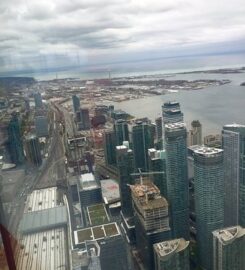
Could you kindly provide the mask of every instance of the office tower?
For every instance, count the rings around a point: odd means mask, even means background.
[[[154,138],[153,138],[150,125],[141,121],[137,121],[135,125],[133,126],[132,131],[133,150],[134,154],[135,163],[135,167],[138,168],[142,169],[142,171],[147,171],[148,169],[148,149],[154,147]]]
[[[80,109],[80,111],[76,113],[77,117],[78,127],[79,130],[86,130],[90,129],[90,122],[89,113],[89,109],[85,108],[81,108],[83,109]]]
[[[189,270],[190,268],[189,257],[189,242],[182,238],[178,239],[176,239],[158,243],[154,244],[155,269],[156,270]]]
[[[136,244],[137,249],[140,257],[146,269],[150,270],[154,269],[153,244],[170,239],[171,232],[169,226],[168,207],[168,203],[166,199],[160,195],[159,190],[152,182],[148,181],[141,184],[136,184],[131,187],[132,200],[134,212],[135,220]]]
[[[166,151],[164,150],[157,150],[154,148],[150,148],[149,150],[148,148],[149,162],[149,171],[154,173],[151,175],[151,179],[152,178],[154,184],[158,187],[162,196],[166,198],[167,196],[167,188],[166,169]]]
[[[195,192],[194,194],[195,198],[196,220],[197,234],[198,253],[201,267],[207,270],[212,270],[212,265],[213,261],[212,256],[213,252],[212,245],[212,231],[223,228],[224,220],[224,177],[223,150],[214,148],[210,148],[203,146],[201,146],[194,150],[194,170]]]
[[[38,109],[42,108],[43,106],[42,97],[40,93],[38,92],[39,93],[35,93],[34,96],[35,108]]]
[[[238,226],[234,226],[236,227],[231,227],[219,230],[213,231],[213,270],[245,270],[245,228]]]
[[[25,148],[27,160],[33,164],[37,166],[41,165],[42,161],[40,146],[38,138],[34,135],[30,135],[26,137],[25,144]]]
[[[224,125],[222,133],[222,143],[224,151],[224,167],[225,189],[225,226],[231,226],[239,224],[245,228],[245,125],[232,124],[230,125]]]
[[[28,113],[30,110],[30,106],[29,99],[26,99],[24,100],[25,104],[25,109]]]
[[[158,140],[162,139],[163,133],[162,118],[163,117],[159,117],[155,119],[156,129],[156,136],[157,140]]]
[[[128,125],[126,121],[122,119],[118,119],[120,120],[116,120],[114,124],[114,129],[116,140],[116,145],[122,145],[123,143],[123,141],[129,141],[129,136]]]
[[[192,121],[191,125],[191,129],[189,133],[189,144],[190,146],[195,145],[201,145],[202,143],[202,127],[201,123],[197,120],[193,120],[195,121]]]
[[[49,129],[48,118],[45,116],[36,116],[35,119],[35,126],[37,137],[47,137],[49,134]]]
[[[12,162],[18,165],[22,164],[24,162],[24,158],[22,137],[21,133],[19,120],[17,115],[18,114],[14,113],[8,125],[8,140],[9,144],[10,156]]]
[[[170,123],[165,125],[165,138],[166,160],[167,184],[167,198],[170,204],[171,220],[171,227],[173,234],[173,238],[182,238],[189,239],[189,199],[187,165],[187,133],[186,128],[184,123],[180,122],[178,123]]]
[[[121,145],[116,147],[117,159],[117,165],[119,176],[119,183],[121,202],[121,206],[122,212],[125,217],[131,216],[133,215],[132,208],[132,204],[131,191],[129,185],[135,184],[133,182],[133,180],[131,174],[134,170],[134,164],[133,151],[126,146],[125,145]]]
[[[116,165],[116,148],[115,137],[115,133],[112,131],[106,131],[104,134],[103,140],[104,150],[105,161],[106,165]]]
[[[221,140],[222,139],[221,134],[211,135],[213,134],[209,135],[208,135],[204,137],[204,144],[205,146],[210,147],[221,148],[222,143]]]
[[[72,96],[73,107],[74,113],[75,113],[80,110],[80,101],[79,97],[78,97],[75,95]]]
[[[162,105],[162,116],[163,124],[180,122],[183,122],[183,114],[180,109],[180,105],[178,102],[172,101],[174,102],[167,102]]]

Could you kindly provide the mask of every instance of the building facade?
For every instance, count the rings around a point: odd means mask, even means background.
[[[182,238],[178,239],[176,239],[158,243],[154,244],[154,252],[155,266],[155,270],[190,270],[189,255],[189,242]]]
[[[35,119],[35,128],[37,137],[45,137],[49,136],[49,127],[48,118],[45,116],[36,116]]]
[[[106,131],[104,134],[103,140],[104,150],[105,161],[106,165],[116,165],[116,146],[115,133],[112,131]]]
[[[188,184],[187,161],[187,133],[185,125],[182,121],[178,123],[165,124],[165,138],[166,160],[167,184],[167,198],[170,204],[171,220],[171,227],[173,235],[173,238],[182,238],[189,239],[189,189]]]
[[[193,120],[195,121],[192,121],[191,126],[191,130],[189,132],[189,144],[190,146],[195,145],[201,145],[202,143],[202,127],[201,123],[197,120]]]
[[[223,150],[214,148],[209,148],[201,145],[200,148],[194,150],[194,178],[195,194],[194,192],[195,200],[196,219],[197,235],[197,242],[199,254],[199,261],[201,266],[207,270],[212,270],[213,259],[212,258],[213,253],[212,242],[212,231],[223,228],[224,222],[224,175],[223,154]]]
[[[40,147],[39,141],[37,137],[38,136],[32,135],[28,136],[27,135],[25,142],[25,148],[27,160],[31,163],[36,166],[40,166],[42,163],[42,159]]]
[[[235,226],[220,230],[213,231],[213,269],[218,270],[243,270],[245,266],[245,229],[239,226]]]
[[[35,108],[37,109],[41,109],[43,106],[42,97],[40,93],[38,92],[39,93],[35,93],[34,96]]]
[[[116,141],[116,145],[122,145],[123,143],[123,141],[129,141],[129,136],[128,125],[126,121],[122,119],[118,119],[120,120],[116,120],[114,124],[114,129]]]
[[[183,114],[180,109],[180,105],[179,102],[171,101],[173,102],[167,102],[162,105],[162,115],[163,125],[170,123],[183,122]]]
[[[73,107],[74,113],[75,113],[80,110],[80,101],[79,97],[78,97],[75,95],[72,96]]]

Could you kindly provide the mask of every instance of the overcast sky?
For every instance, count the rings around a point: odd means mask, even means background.
[[[62,66],[87,65],[95,65],[99,63],[105,63],[170,56],[193,54],[232,52],[243,50],[245,43],[245,0],[187,0],[183,1],[177,0],[87,0],[0,0],[0,71]]]

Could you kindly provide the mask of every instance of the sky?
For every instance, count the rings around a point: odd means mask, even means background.
[[[179,57],[187,55],[197,55],[245,52],[245,5],[244,0],[153,0],[29,0],[0,0],[0,72],[6,72],[16,70],[26,70],[63,67],[107,65],[111,63],[129,62],[162,57]]]

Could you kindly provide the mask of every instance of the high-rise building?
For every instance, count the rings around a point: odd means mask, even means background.
[[[34,98],[35,106],[36,109],[39,109],[43,107],[42,97],[40,93],[38,92],[34,94]]]
[[[25,144],[25,148],[27,160],[32,163],[32,164],[37,166],[41,165],[42,161],[41,150],[40,151],[40,146],[38,138],[34,135],[30,135],[26,137]]]
[[[151,270],[155,269],[154,265],[153,244],[170,239],[171,232],[169,226],[168,207],[168,203],[166,199],[160,195],[160,191],[150,180],[142,184],[136,184],[131,186],[132,198],[135,220],[136,244],[137,249],[140,257],[146,269]]]
[[[185,125],[182,121],[178,123],[170,123],[165,125],[165,138],[166,160],[167,184],[167,198],[170,204],[171,220],[171,227],[173,234],[173,238],[182,238],[189,239],[189,193],[188,184],[187,161],[187,133]]]
[[[75,113],[80,110],[80,101],[79,97],[78,97],[75,95],[72,96],[73,107],[74,113]]]
[[[240,225],[245,227],[245,125],[232,124],[230,125],[224,125],[222,133],[222,144],[224,151],[224,168],[225,190],[225,226],[229,226]]]
[[[236,227],[231,227],[219,230],[213,231],[213,270],[245,270],[245,228],[238,226],[234,226]]]
[[[14,113],[8,125],[8,137],[10,157],[12,162],[18,165],[22,164],[24,162],[24,158],[23,145],[21,133],[19,120],[17,115],[18,114]]]
[[[195,121],[192,121],[191,126],[191,130],[189,132],[189,144],[190,146],[195,145],[202,145],[202,127],[201,123],[197,120],[193,120]]]
[[[163,128],[162,117],[159,117],[155,119],[156,129],[156,136],[157,140],[158,140],[162,139],[163,133]]]
[[[79,131],[80,130],[86,130],[90,129],[90,122],[89,113],[89,109],[85,108],[80,109],[76,114],[77,118],[77,123]]]
[[[224,177],[223,150],[214,148],[210,148],[203,146],[201,146],[194,150],[194,171],[195,193],[194,192],[195,200],[196,220],[198,253],[201,267],[207,270],[212,270],[213,259],[212,258],[213,253],[212,242],[212,231],[223,228],[224,222]]]
[[[116,140],[116,145],[122,145],[123,143],[123,141],[129,141],[129,136],[128,125],[126,121],[122,119],[118,119],[120,120],[116,120],[114,124],[114,129]]]
[[[214,135],[210,134],[212,135],[208,135],[204,137],[204,145],[208,147],[221,148],[222,141],[222,137],[221,134],[216,134]]]
[[[137,121],[135,125],[133,126],[132,131],[133,148],[135,163],[135,167],[138,168],[142,169],[143,171],[147,171],[148,169],[148,149],[154,147],[154,139],[152,133],[152,129],[150,125],[141,121]]]
[[[166,151],[164,150],[157,150],[154,148],[150,148],[149,150],[148,148],[149,160],[149,170],[150,172],[154,172],[157,174],[152,174],[152,178],[153,182],[159,189],[162,196],[167,197],[167,189],[166,170]]]
[[[183,114],[180,109],[180,105],[179,102],[171,101],[173,102],[167,102],[162,105],[162,116],[163,124],[180,122],[183,122]]]
[[[132,216],[133,216],[132,205],[131,191],[129,185],[135,184],[133,182],[133,180],[131,174],[134,170],[134,164],[133,151],[126,146],[125,145],[121,145],[116,147],[117,157],[117,165],[119,176],[119,183],[121,202],[121,206],[122,212],[125,217]]]
[[[104,150],[105,161],[106,165],[116,165],[116,150],[115,133],[112,131],[106,131],[104,134],[103,140]]]
[[[36,116],[35,119],[35,125],[36,133],[38,137],[47,137],[49,134],[49,129],[48,118],[45,116]]]
[[[189,242],[182,238],[178,239],[176,239],[158,243],[154,244],[155,269],[156,270],[189,270],[190,268],[189,257]]]

